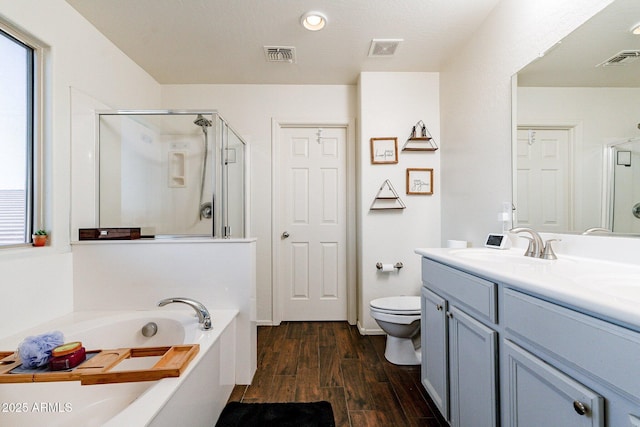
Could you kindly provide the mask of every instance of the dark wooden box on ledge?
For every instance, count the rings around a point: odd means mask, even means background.
[[[141,235],[141,228],[89,228],[85,229],[79,229],[79,241],[88,240],[129,240],[140,239]]]

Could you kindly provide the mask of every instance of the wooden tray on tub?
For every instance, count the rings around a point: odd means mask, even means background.
[[[64,381],[80,381],[81,385],[103,384],[129,382],[152,381],[170,377],[178,377],[183,372],[199,350],[199,344],[159,347],[123,348],[108,350],[95,350],[87,351],[87,360],[71,370],[60,371],[40,370],[36,372],[22,373],[9,373],[15,368],[20,366],[21,362],[16,352],[0,352],[0,383],[18,383]],[[124,359],[162,356],[151,368],[132,370],[114,370]]]

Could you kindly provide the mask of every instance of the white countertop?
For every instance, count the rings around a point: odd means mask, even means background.
[[[640,266],[559,254],[557,260],[548,260],[524,257],[522,248],[503,250],[484,248],[455,249],[449,248],[417,248],[414,252],[422,256],[510,286],[525,291],[613,322],[640,331]]]

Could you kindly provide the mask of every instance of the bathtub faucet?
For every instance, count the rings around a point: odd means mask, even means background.
[[[180,297],[173,297],[164,299],[158,302],[158,306],[161,307],[171,303],[182,303],[191,306],[195,310],[198,317],[199,321],[203,326],[203,330],[209,330],[212,328],[211,317],[209,312],[205,306],[201,303],[192,299],[188,298]]]

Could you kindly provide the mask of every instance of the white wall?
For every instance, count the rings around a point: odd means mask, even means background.
[[[369,302],[375,298],[398,295],[419,295],[421,283],[420,258],[412,249],[419,247],[438,247],[440,240],[440,203],[441,197],[440,150],[433,152],[400,152],[409,135],[412,127],[421,119],[439,146],[443,144],[440,138],[439,73],[401,73],[365,72],[360,75],[359,88],[359,108],[360,128],[358,158],[358,232],[358,286],[359,290],[358,321],[361,332],[379,332],[379,328],[369,313]],[[434,195],[406,195],[406,168],[434,168]],[[398,137],[398,164],[371,164],[370,141],[372,137]],[[406,206],[404,210],[368,210],[385,179],[389,180]],[[404,267],[397,272],[383,273],[376,269],[376,262],[389,263],[403,262]]]
[[[607,143],[640,135],[636,126],[640,120],[640,106],[637,101],[640,96],[640,89],[630,88],[557,88],[519,87],[517,101],[518,124],[535,125],[563,125],[574,124],[581,128],[572,157],[574,161],[574,191],[576,202],[574,213],[575,217],[574,230],[579,231],[602,224],[601,218],[603,167],[603,148]],[[626,213],[630,217],[632,203]]]
[[[442,241],[449,239],[469,240],[476,246],[481,245],[488,232],[502,229],[497,217],[504,201],[511,201],[511,139],[512,135],[511,108],[511,76],[612,1],[610,0],[541,0],[537,1],[503,0],[464,47],[460,48],[441,72],[442,158]]]
[[[257,318],[259,323],[269,323],[273,320],[272,305],[272,285],[271,250],[272,245],[271,190],[272,159],[271,146],[271,122],[273,118],[286,121],[333,122],[345,122],[356,118],[356,86],[308,85],[304,86],[294,85],[164,85],[162,89],[162,100],[163,108],[216,109],[229,124],[248,143],[250,162],[250,237],[257,237]]]
[[[43,248],[0,249],[0,289],[6,297],[0,298],[0,335],[11,334],[73,310],[72,287],[72,260],[69,243],[69,220],[71,201],[70,178],[71,87],[75,87],[111,105],[126,106],[130,108],[150,108],[159,104],[160,94],[159,85],[103,36],[63,0],[0,0],[0,19],[26,33],[46,47],[45,58],[45,90],[44,99],[45,153],[44,158],[45,226],[51,233],[51,246]]]

